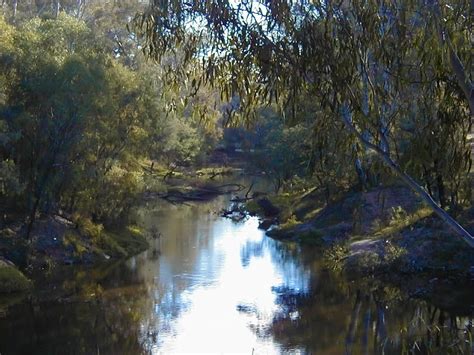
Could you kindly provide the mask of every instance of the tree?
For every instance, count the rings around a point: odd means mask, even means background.
[[[147,85],[142,75],[121,64],[112,57],[100,36],[95,36],[86,23],[61,12],[56,19],[46,18],[34,18],[15,26],[9,25],[0,18],[0,117],[0,204],[11,209],[16,204],[26,217],[28,237],[38,216],[61,211],[83,215],[102,223],[122,217],[140,193],[142,186],[141,168],[137,161],[145,157],[148,152],[144,149],[151,134],[149,127],[161,127],[163,110],[153,88]]]
[[[103,77],[103,60],[86,50],[92,46],[89,38],[90,33],[84,25],[66,16],[60,16],[59,20],[31,20],[14,36],[15,50],[9,54],[13,60],[6,67],[10,81],[5,111],[6,123],[10,132],[20,132],[19,136],[11,145],[10,151],[15,153],[14,158],[25,180],[27,193],[30,197],[29,207],[30,213],[27,235],[29,235],[39,209],[49,209],[53,207],[52,203],[58,201],[59,190],[67,171],[71,168],[74,152],[84,132],[88,118],[94,108],[94,99],[99,93],[101,88],[96,79]]]
[[[472,84],[464,69],[470,65],[469,44],[469,5],[467,1],[431,3],[418,1],[390,2],[374,1],[330,2],[257,1],[247,0],[239,2],[207,0],[203,1],[153,1],[148,11],[136,16],[135,23],[145,41],[143,48],[147,55],[159,60],[170,53],[185,52],[179,59],[181,63],[199,61],[203,67],[202,78],[196,83],[205,82],[219,88],[226,101],[238,96],[239,104],[236,112],[245,117],[251,117],[259,105],[275,101],[291,111],[296,111],[295,105],[302,94],[313,97],[325,114],[325,119],[342,123],[355,139],[374,153],[433,209],[465,242],[474,248],[474,238],[442,208],[422,185],[407,173],[397,161],[400,143],[397,139],[407,118],[419,115],[420,107],[417,103],[422,95],[429,94],[432,101],[437,102],[431,86],[436,85],[450,93],[463,108],[459,111],[464,120],[470,121],[469,108],[472,92]],[[466,168],[466,144],[456,153],[464,162],[460,165]],[[175,75],[187,75],[175,67],[169,69]],[[441,113],[436,105],[430,114],[435,116]],[[449,114],[446,119],[453,120],[454,116]],[[466,131],[461,142],[466,142]]]
[[[214,96],[201,90],[202,98],[196,97],[188,101],[180,91],[163,90],[161,78],[154,65],[145,62],[132,35],[123,28],[120,33],[129,37],[126,54],[118,56],[112,39],[106,34],[119,26],[119,19],[136,10],[138,5],[134,1],[115,5],[107,3],[102,7],[95,3],[83,9],[86,21],[79,20],[73,10],[77,4],[72,1],[61,0],[61,10],[56,19],[49,11],[33,17],[26,4],[33,6],[45,5],[51,11],[52,0],[19,2],[18,21],[10,25],[0,16],[0,147],[0,212],[17,213],[25,219],[27,237],[31,235],[34,224],[38,218],[57,213],[87,218],[102,224],[115,224],[126,220],[127,212],[139,198],[145,187],[142,161],[151,160],[176,164],[190,164],[204,150],[203,137],[213,136],[213,127],[206,128],[199,125],[200,112],[217,112],[206,108]],[[115,7],[117,17],[108,23],[104,15],[111,6]]]

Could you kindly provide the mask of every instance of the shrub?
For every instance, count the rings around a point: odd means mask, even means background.
[[[8,293],[22,291],[27,290],[31,286],[31,282],[18,270],[15,267],[8,265],[0,260],[0,293]]]

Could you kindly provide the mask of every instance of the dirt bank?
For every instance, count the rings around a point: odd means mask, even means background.
[[[439,220],[432,213],[413,193],[404,187],[393,186],[377,188],[366,192],[347,191],[337,200],[325,205],[317,191],[313,191],[269,197],[274,209],[280,211],[278,219],[280,223],[266,233],[273,238],[320,246],[324,251],[327,267],[344,272],[351,277],[388,274],[393,275],[402,275],[427,274],[433,277],[452,277],[468,279],[474,276],[474,252],[468,248]],[[266,213],[257,200],[248,204],[250,211],[257,214],[264,220]],[[467,210],[461,217],[465,226],[472,226],[474,220]]]
[[[58,265],[94,264],[114,259],[119,259],[136,254],[148,247],[148,243],[142,232],[136,227],[130,226],[116,230],[105,229],[102,225],[93,223],[88,219],[79,219],[73,220],[56,215],[45,217],[37,221],[28,240],[25,239],[25,225],[20,223],[14,224],[0,230],[0,256],[4,261],[4,265],[8,265],[8,273],[4,270],[4,278],[0,280],[0,293],[2,288],[9,292],[16,288],[21,289],[24,283],[18,283],[23,276],[20,270],[27,274],[36,270],[49,270]],[[21,286],[17,287],[9,287],[10,283]]]

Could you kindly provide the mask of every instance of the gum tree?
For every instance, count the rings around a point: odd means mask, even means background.
[[[440,206],[439,198],[430,194],[417,178],[410,176],[398,161],[402,147],[399,139],[406,130],[406,125],[418,125],[422,100],[429,103],[430,110],[424,114],[435,118],[443,114],[448,121],[462,121],[463,132],[456,131],[455,136],[445,130],[439,133],[459,142],[461,147],[454,153],[461,162],[458,169],[468,170],[470,159],[467,137],[473,113],[473,92],[469,69],[471,64],[469,31],[470,17],[470,5],[467,0],[451,1],[337,1],[247,0],[237,2],[228,0],[179,1],[153,0],[148,10],[135,18],[135,25],[144,40],[143,49],[148,56],[157,60],[179,53],[173,61],[168,60],[162,63],[172,77],[180,76],[191,77],[186,70],[190,62],[201,68],[202,75],[190,83],[194,88],[204,84],[219,88],[224,100],[238,102],[228,114],[252,120],[257,106],[275,102],[290,112],[297,110],[296,104],[302,96],[312,97],[321,109],[321,115],[340,129],[350,132],[350,139],[360,144],[377,157],[408,186],[420,196],[469,246],[474,247],[474,238]],[[363,171],[363,164],[356,160],[359,170]],[[454,114],[451,108],[456,105],[460,107]],[[448,101],[442,102],[439,96],[448,97]]]

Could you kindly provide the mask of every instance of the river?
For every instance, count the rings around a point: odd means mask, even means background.
[[[474,299],[471,288],[456,292],[447,285],[443,289],[446,297],[431,302],[407,297],[397,287],[365,281],[351,282],[322,269],[319,252],[315,249],[274,241],[258,229],[258,220],[252,216],[241,223],[222,218],[216,212],[229,204],[229,196],[221,196],[207,203],[173,205],[163,201],[150,202],[136,212],[137,223],[161,233],[149,250],[126,261],[107,264],[93,269],[69,267],[36,281],[39,288],[31,296],[0,299],[0,348],[0,354],[100,354],[185,353],[300,354],[387,353],[472,353],[473,347],[471,338]]]

